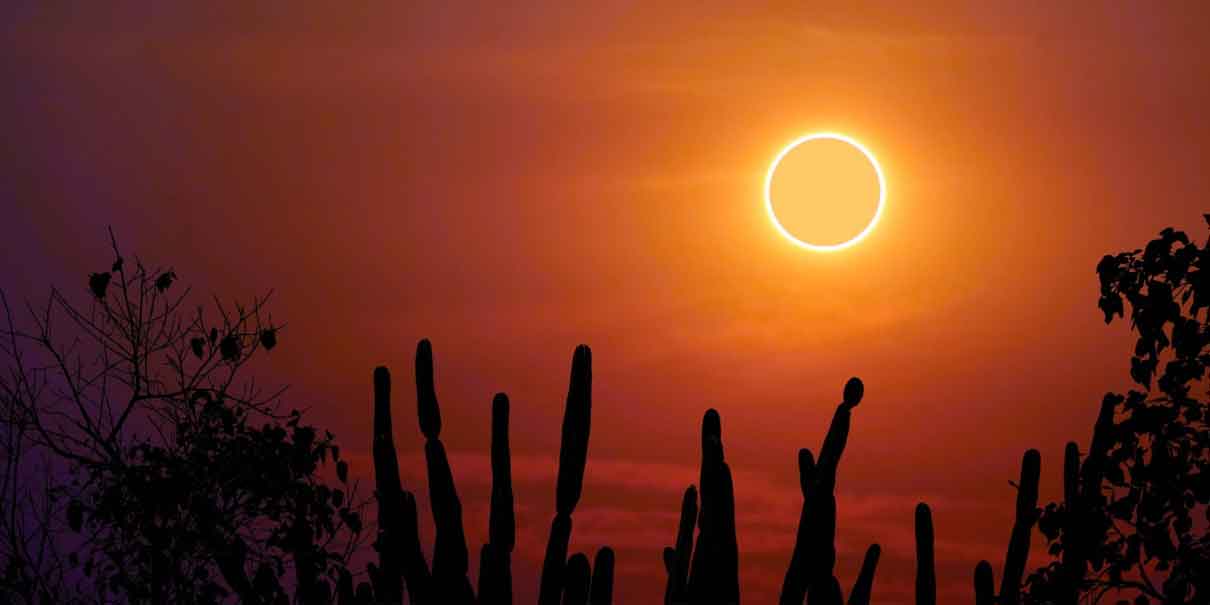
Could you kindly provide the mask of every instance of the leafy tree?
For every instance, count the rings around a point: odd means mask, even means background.
[[[1107,393],[1083,462],[1076,444],[1068,444],[1065,466],[1065,501],[1045,506],[1038,521],[1056,560],[1035,572],[1026,583],[1031,602],[1076,603],[1081,597],[1095,603],[1107,595],[1140,603],[1203,603],[1210,600],[1210,539],[1206,534],[1210,496],[1210,435],[1207,424],[1208,403],[1203,382],[1210,356],[1210,241],[1200,246],[1182,232],[1168,228],[1142,249],[1105,256],[1096,267],[1100,282],[1099,306],[1107,324],[1128,314],[1136,338],[1129,375],[1137,386],[1125,394]]]
[[[281,413],[283,390],[265,392],[246,376],[250,360],[277,345],[279,329],[266,311],[267,295],[248,305],[225,305],[215,299],[209,314],[202,307],[187,312],[188,290],[179,288],[175,272],[124,260],[115,244],[110,270],[89,275],[86,306],[53,289],[44,307],[27,306],[32,328],[19,327],[7,299],[3,299],[7,322],[0,348],[9,363],[0,380],[0,443],[7,460],[0,478],[0,595],[14,602],[281,603],[329,601],[336,580],[349,574],[346,563],[361,537],[360,503],[332,435],[303,423],[300,411]],[[331,457],[338,483],[324,482],[323,467]]]

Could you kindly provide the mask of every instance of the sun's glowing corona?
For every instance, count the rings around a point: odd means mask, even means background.
[[[863,239],[874,229],[884,211],[886,196],[886,184],[882,169],[874,155],[863,145],[847,135],[829,132],[822,132],[805,135],[793,141],[779,152],[768,169],[764,184],[764,200],[767,213],[772,223],[780,233],[797,246],[817,252],[831,252],[851,247]],[[843,142],[858,150],[868,161],[876,174],[878,185],[878,197],[877,206],[873,216],[865,227],[857,235],[841,243],[823,245],[810,243],[791,234],[779,220],[774,210],[771,193],[774,175],[779,165],[785,156],[801,144],[820,139],[825,139]]]

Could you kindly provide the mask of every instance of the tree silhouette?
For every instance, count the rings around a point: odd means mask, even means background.
[[[1104,256],[1096,268],[1100,283],[1099,307],[1108,323],[1130,311],[1131,328],[1137,335],[1129,374],[1138,387],[1124,394],[1105,395],[1086,457],[1080,464],[1078,445],[1069,442],[1065,453],[1063,502],[1045,506],[1039,526],[1051,544],[1050,553],[1060,558],[1031,575],[1027,592],[1034,602],[1074,603],[1083,594],[1094,602],[1107,593],[1135,597],[1136,603],[1202,603],[1210,599],[1210,541],[1205,530],[1210,511],[1210,428],[1207,424],[1208,401],[1201,387],[1210,359],[1210,266],[1210,241],[1200,246],[1184,233],[1168,227],[1142,249]]]
[[[214,303],[215,322],[202,309],[186,312],[188,290],[178,291],[175,272],[125,261],[114,244],[115,258],[108,271],[91,274],[87,283],[92,302],[80,307],[53,289],[44,308],[29,307],[32,329],[20,329],[6,298],[2,349],[9,366],[0,381],[5,456],[0,554],[4,597],[15,602],[270,603],[326,600],[357,542],[362,527],[354,490],[331,434],[302,423],[301,412],[280,413],[281,391],[265,393],[241,377],[255,354],[276,347],[279,330],[264,311],[268,296],[248,306]],[[339,484],[330,487],[319,475],[330,456]]]

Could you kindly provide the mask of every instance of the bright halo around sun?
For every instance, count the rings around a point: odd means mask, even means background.
[[[875,156],[860,142],[843,134],[824,132],[801,136],[779,152],[768,169],[764,186],[765,205],[770,219],[778,231],[796,245],[813,251],[826,252],[841,250],[852,246],[866,237],[877,224],[885,206],[886,186],[883,172]]]

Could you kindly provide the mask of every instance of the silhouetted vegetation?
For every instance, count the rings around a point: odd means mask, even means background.
[[[1210,241],[1200,246],[1182,232],[1168,228],[1142,249],[1105,256],[1096,267],[1101,290],[1098,304],[1107,323],[1130,312],[1131,327],[1137,336],[1129,375],[1138,388],[1105,396],[1083,464],[1076,443],[1068,443],[1064,463],[1064,500],[1044,507],[1039,525],[1058,559],[1029,577],[1028,593],[1034,602],[1073,602],[1081,594],[1095,600],[1112,591],[1114,598],[1133,597],[1136,603],[1200,603],[1210,601],[1210,539],[1206,534],[1210,500],[1210,428],[1207,424],[1208,405],[1202,384],[1210,358],[1210,319],[1205,311],[1210,305]]]
[[[175,272],[122,258],[115,243],[113,264],[88,278],[89,304],[79,306],[54,289],[43,307],[28,306],[30,329],[21,328],[7,299],[3,349],[9,367],[0,380],[4,464],[0,542],[2,585],[6,599],[27,603],[213,603],[234,599],[247,603],[328,600],[333,579],[347,573],[345,564],[358,543],[362,525],[355,492],[332,435],[303,423],[300,411],[281,412],[281,391],[263,392],[243,372],[257,353],[277,346],[278,331],[265,310],[268,297],[232,307],[215,301],[211,313],[187,307],[188,290],[179,291]],[[335,486],[322,481],[320,468],[330,460],[338,477]]]
[[[266,313],[267,296],[247,306],[214,303],[211,313],[188,311],[174,271],[127,264],[115,248],[113,265],[87,279],[88,306],[77,306],[56,290],[44,306],[27,308],[31,329],[20,328],[7,299],[3,350],[9,365],[0,382],[3,474],[0,478],[0,593],[8,602],[43,603],[512,603],[512,556],[517,538],[509,440],[510,400],[501,392],[491,401],[491,491],[487,541],[479,549],[478,585],[472,587],[462,507],[441,435],[432,346],[423,339],[416,348],[414,375],[435,537],[430,564],[420,543],[417,500],[403,485],[393,436],[391,374],[384,366],[373,372],[374,560],[359,574],[348,563],[361,542],[363,506],[332,434],[303,423],[301,411],[282,412],[282,391],[262,392],[243,371],[256,353],[277,347],[279,330]],[[1137,337],[1129,372],[1138,389],[1104,396],[1086,453],[1068,442],[1063,460],[1063,500],[1038,507],[1041,455],[1031,448],[1022,457],[1014,515],[998,589],[992,564],[981,560],[973,569],[974,602],[980,605],[1100,603],[1205,603],[1210,597],[1210,467],[1207,399],[1199,391],[1210,355],[1210,248],[1168,228],[1143,249],[1104,257],[1097,267],[1106,323],[1129,314]],[[711,408],[702,418],[700,477],[684,491],[674,545],[664,547],[665,604],[740,602],[735,486],[724,453],[721,416]],[[817,457],[806,447],[797,453],[802,508],[779,599],[782,604],[863,605],[876,602],[874,581],[882,547],[871,544],[846,600],[836,574],[837,475],[864,383],[849,379]],[[561,436],[553,517],[538,585],[541,605],[604,605],[612,602],[615,558],[608,546],[594,554],[569,553],[573,513],[582,495],[592,414],[592,352],[581,344],[573,354]],[[915,507],[916,604],[936,605],[937,587],[932,510],[923,502]],[[1049,563],[1026,576],[1035,525],[1047,539]],[[322,477],[329,462],[334,482]]]
[[[378,563],[368,567],[371,584],[361,584],[354,590],[350,581],[343,585],[342,599],[355,602],[401,603],[406,592],[411,603],[511,603],[513,599],[510,557],[515,541],[515,522],[508,439],[509,401],[504,393],[497,394],[492,401],[492,486],[488,541],[481,549],[477,598],[467,577],[468,558],[460,505],[450,466],[440,439],[441,417],[435,389],[432,347],[426,339],[417,346],[415,370],[419,427],[426,440],[425,450],[431,506],[436,532],[431,571],[425,560],[418,538],[417,508],[414,496],[402,487],[392,434],[390,373],[384,366],[374,371],[374,436],[373,443],[378,499]],[[584,553],[567,554],[571,531],[571,515],[581,495],[591,421],[591,351],[583,344],[574,351],[562,433],[556,499],[556,510],[541,577],[539,602],[604,605],[612,601],[614,554],[607,546],[597,552],[594,569]]]

